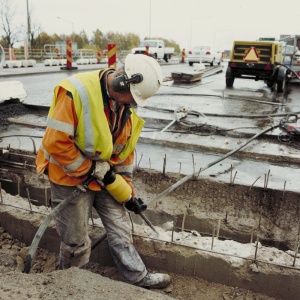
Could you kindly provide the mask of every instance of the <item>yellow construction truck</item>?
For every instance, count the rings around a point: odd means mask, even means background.
[[[243,79],[263,80],[270,88],[276,88],[277,92],[284,92],[287,78],[287,69],[282,64],[283,60],[282,49],[282,43],[275,41],[234,41],[226,73],[226,87],[232,87],[236,78]]]

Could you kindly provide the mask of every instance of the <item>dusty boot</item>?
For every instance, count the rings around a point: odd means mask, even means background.
[[[147,288],[151,288],[162,289],[168,286],[171,282],[171,277],[167,274],[158,273],[154,273],[152,274],[148,273],[141,281],[135,284],[137,286]]]

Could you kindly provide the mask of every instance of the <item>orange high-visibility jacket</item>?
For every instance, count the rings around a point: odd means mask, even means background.
[[[84,175],[88,173],[92,165],[92,160],[98,160],[107,161],[114,166],[116,173],[131,174],[133,169],[134,150],[144,123],[144,121],[131,109],[131,115],[117,139],[113,142],[113,138],[109,128],[109,124],[105,114],[100,82],[103,75],[108,69],[101,69],[103,70],[83,73],[62,80],[54,90],[54,97],[49,112],[47,122],[47,127],[36,160],[37,172],[42,173],[47,169],[49,179],[53,182],[61,185],[72,186],[76,185],[82,181]],[[100,189],[96,184],[89,186],[93,189]],[[67,95],[70,91],[72,98]]]

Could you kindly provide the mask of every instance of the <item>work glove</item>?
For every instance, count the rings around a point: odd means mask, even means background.
[[[110,166],[106,161],[97,161],[95,165],[94,174],[92,175],[98,179],[98,180],[102,180],[107,172],[109,171],[111,167]]]

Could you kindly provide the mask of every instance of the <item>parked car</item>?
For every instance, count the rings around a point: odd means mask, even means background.
[[[201,63],[205,64],[209,64],[212,66],[217,64],[220,65],[222,57],[222,52],[220,51],[216,51],[210,46],[195,46],[192,50],[188,51],[188,53],[187,58],[190,66],[191,66],[195,63],[200,63],[200,57],[201,59]]]

